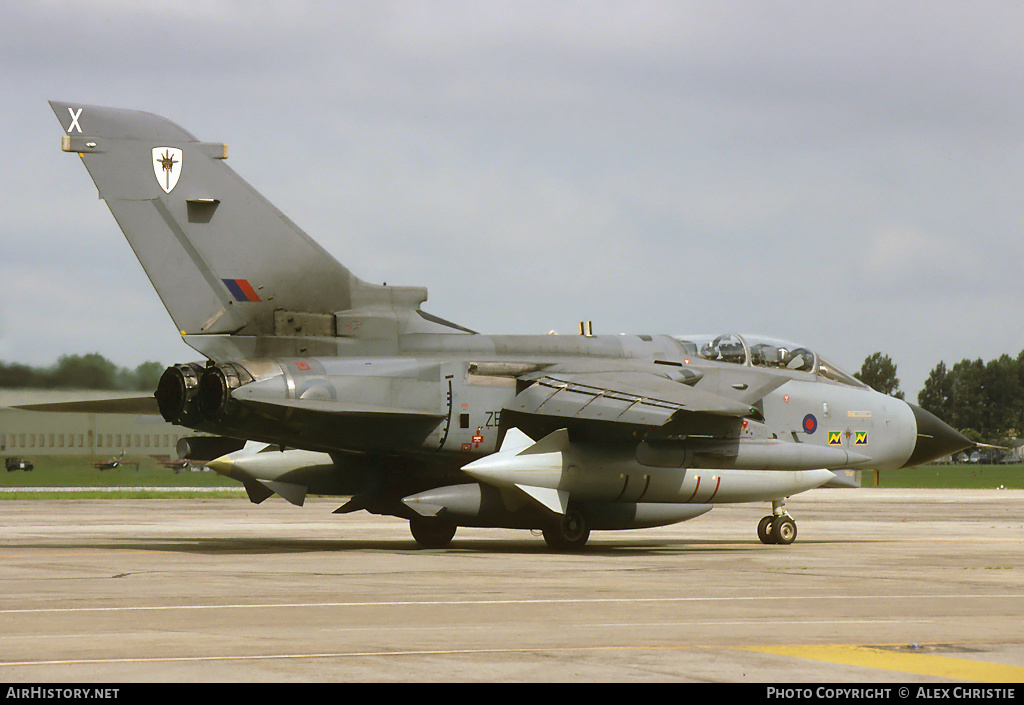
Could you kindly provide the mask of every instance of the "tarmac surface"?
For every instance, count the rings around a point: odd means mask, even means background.
[[[275,498],[257,507],[242,499],[0,501],[0,683],[57,683],[394,681],[661,681],[755,683],[847,683],[1024,682],[1024,490],[814,490],[788,500],[800,534],[791,546],[763,546],[755,536],[755,525],[769,505],[723,505],[692,521],[666,528],[594,533],[585,551],[577,554],[552,553],[538,535],[506,530],[462,529],[445,550],[418,550],[402,520],[364,515],[331,515],[339,500],[314,499],[300,509]]]

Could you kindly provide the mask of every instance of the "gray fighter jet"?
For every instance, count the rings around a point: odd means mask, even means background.
[[[227,145],[200,141],[169,120],[144,112],[51,102],[64,131],[62,149],[79,155],[186,342],[206,359],[168,367],[154,395],[164,419],[191,429],[259,444],[219,458],[213,466],[243,482],[253,503],[276,493],[299,505],[307,493],[350,497],[338,512],[364,511],[409,519],[414,538],[425,547],[445,546],[460,526],[540,529],[552,548],[580,549],[592,531],[660,526],[693,518],[724,502],[772,502],[756,533],[764,543],[789,544],[796,537],[796,524],[783,507],[786,497],[812,488],[846,483],[852,470],[889,470],[926,462],[973,445],[962,435],[922,409],[871,390],[807,347],[741,336],[595,335],[497,335],[481,335],[424,311],[425,288],[374,285],[358,279],[226,166]]]

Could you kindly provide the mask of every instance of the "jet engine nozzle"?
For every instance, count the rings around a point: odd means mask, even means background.
[[[200,378],[197,395],[199,410],[204,418],[211,421],[217,420],[233,411],[234,404],[231,395],[232,391],[253,380],[246,370],[240,366],[230,363],[221,363],[214,366],[206,368]]]
[[[190,419],[198,416],[199,411],[197,406],[196,399],[200,378],[204,370],[203,366],[198,363],[175,364],[165,370],[159,381],[155,395],[161,415],[168,422],[181,424]]]

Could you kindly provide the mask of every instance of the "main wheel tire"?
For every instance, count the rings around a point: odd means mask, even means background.
[[[570,509],[556,521],[544,527],[542,531],[545,540],[549,547],[556,550],[581,550],[589,539],[590,531],[590,525],[585,515],[577,509]]]
[[[769,515],[762,518],[757,525],[757,534],[760,541],[764,544],[774,544],[775,542],[772,530],[772,526],[775,516]]]
[[[771,534],[775,544],[788,545],[795,541],[797,534],[797,528],[795,523],[789,516],[778,516],[772,521]]]
[[[418,518],[410,521],[410,530],[418,545],[423,548],[444,548],[450,543],[456,532],[457,526],[450,522],[434,518]]]

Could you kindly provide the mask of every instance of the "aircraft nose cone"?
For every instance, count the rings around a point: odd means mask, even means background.
[[[976,445],[964,436],[929,412],[912,404],[908,404],[914,415],[917,428],[917,435],[915,447],[910,457],[903,467],[909,467],[926,463],[972,446]]]

